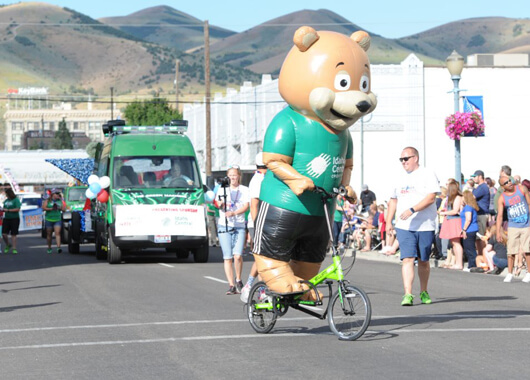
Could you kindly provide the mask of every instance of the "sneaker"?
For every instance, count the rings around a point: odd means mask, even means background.
[[[405,294],[403,297],[401,304],[401,306],[411,306],[413,305],[413,301],[414,297],[412,294]]]
[[[530,283],[530,274],[528,271],[525,276],[522,281],[522,282],[529,283]]]
[[[57,253],[60,254],[62,253],[62,248],[58,247],[57,249]]]
[[[420,296],[422,304],[431,304],[432,302],[432,301],[427,291],[424,291],[420,293]]]
[[[227,290],[226,295],[232,295],[237,294],[237,291],[235,286],[230,286],[228,292]]]
[[[236,282],[236,288],[238,293],[242,293],[241,292],[244,286],[241,280],[240,280]]]
[[[509,283],[512,282],[513,278],[513,274],[509,273],[508,273],[505,278],[504,281],[505,283]]]
[[[9,252],[11,248],[11,247],[10,245],[6,245],[6,246],[3,251],[5,253],[9,253]]]
[[[470,270],[471,273],[484,273],[484,269],[480,267],[472,267]]]
[[[251,287],[248,283],[241,289],[240,294],[240,298],[242,302],[247,303]]]
[[[50,254],[52,254],[52,250],[50,247],[48,250],[47,248],[47,253]]]
[[[17,249],[13,249],[12,252],[14,254],[18,254],[18,253]]]

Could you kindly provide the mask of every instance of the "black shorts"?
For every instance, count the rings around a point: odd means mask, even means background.
[[[14,236],[18,235],[19,231],[20,218],[16,218],[14,219],[3,219],[2,234]]]
[[[330,238],[325,216],[316,216],[306,215],[276,207],[261,201],[255,224],[255,233],[253,253],[262,255],[277,260],[288,262],[292,259],[300,261],[319,263],[323,261],[325,257]]]

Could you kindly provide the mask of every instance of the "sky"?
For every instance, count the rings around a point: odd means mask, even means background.
[[[247,1],[235,0],[216,1],[206,0],[158,0],[154,1],[148,0],[52,0],[43,2],[73,9],[96,19],[103,17],[124,16],[143,9],[159,5],[166,5],[202,20],[208,20],[209,24],[225,28],[237,32],[241,32],[267,21],[286,14],[304,9],[327,9],[336,13],[362,28],[387,38],[399,38],[418,33],[456,20],[478,17],[489,17],[530,18],[530,8],[527,0],[512,0],[500,2],[499,0],[456,0],[435,1],[425,0],[419,1],[373,0],[369,1],[344,0],[340,1],[288,0]],[[13,4],[21,1],[0,0],[0,4]],[[323,30],[326,26],[317,26],[317,30]]]

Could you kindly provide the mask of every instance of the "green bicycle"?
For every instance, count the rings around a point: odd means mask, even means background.
[[[366,293],[358,287],[350,284],[344,277],[342,262],[344,255],[340,255],[332,243],[332,264],[320,272],[314,277],[308,281],[302,281],[309,286],[308,291],[288,293],[277,293],[270,291],[265,283],[261,281],[254,284],[250,291],[246,307],[249,321],[253,329],[259,333],[269,333],[273,328],[278,317],[284,316],[290,307],[322,320],[327,318],[331,331],[341,340],[353,341],[362,336],[368,328],[371,318],[371,303]],[[340,195],[345,196],[346,190],[342,187],[330,193],[317,186],[314,191],[321,194],[330,237],[332,240],[332,232],[330,220],[326,204],[327,200]],[[327,285],[329,302],[325,311],[321,313],[305,308],[305,306],[315,307],[323,305],[323,301],[316,287],[323,283]],[[314,292],[316,301],[302,300],[303,295],[309,292]],[[333,291],[334,282],[337,290]],[[348,270],[353,266],[354,260]]]

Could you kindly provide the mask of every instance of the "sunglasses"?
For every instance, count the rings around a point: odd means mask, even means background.
[[[501,186],[504,186],[510,183],[510,180],[508,180],[504,183],[501,183]]]
[[[403,157],[399,158],[399,161],[403,163],[404,162],[406,162],[411,158],[415,156],[409,156],[407,157]]]
[[[228,170],[231,169],[235,169],[240,170],[240,166],[238,165],[232,164],[234,165],[230,165],[228,169]]]

